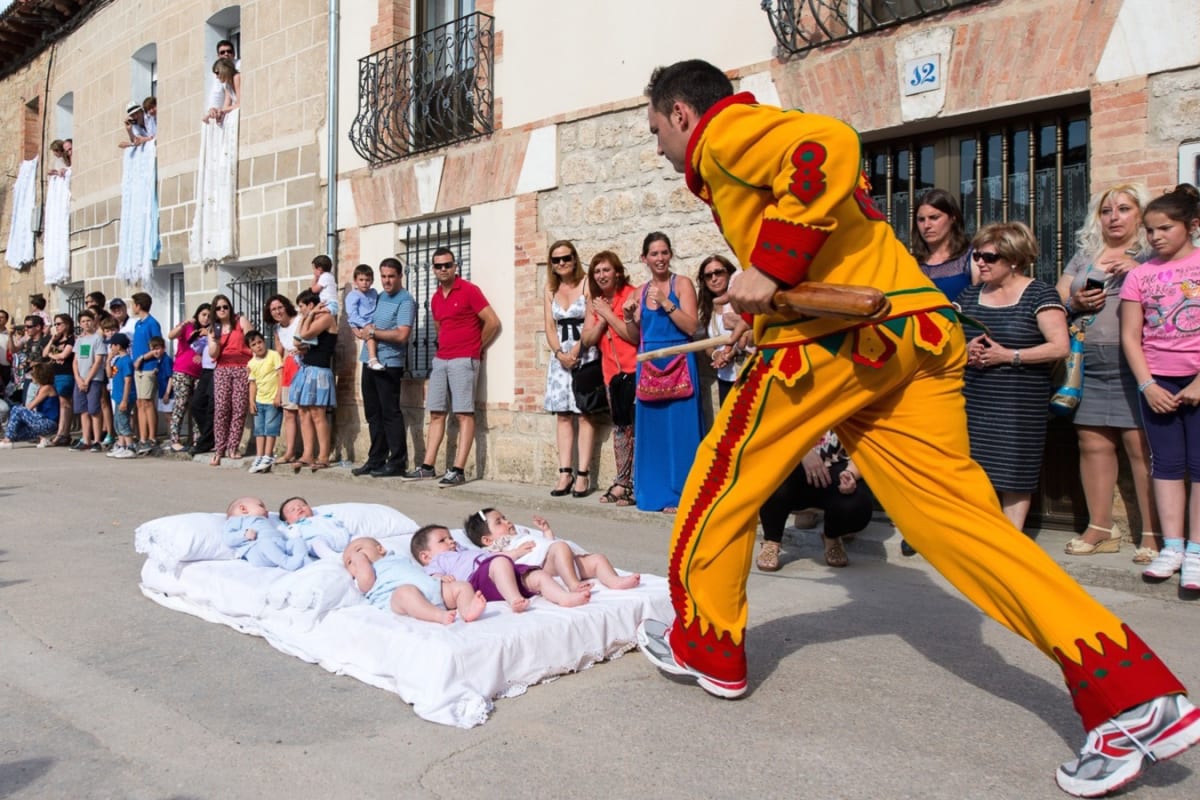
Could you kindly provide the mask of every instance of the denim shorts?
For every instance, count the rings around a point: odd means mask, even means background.
[[[257,412],[254,417],[253,431],[254,436],[273,437],[278,437],[281,431],[282,417],[282,408],[266,403],[256,403]]]
[[[130,437],[133,435],[129,411],[122,411],[118,406],[114,408],[114,425],[117,436]]]

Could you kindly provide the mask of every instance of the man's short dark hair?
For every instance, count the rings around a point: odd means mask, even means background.
[[[353,276],[355,279],[361,275],[367,276],[373,279],[374,277],[374,271],[371,266],[365,264],[361,264],[356,266],[353,272]]]
[[[148,293],[142,292],[138,292],[131,295],[131,301],[143,311],[148,312],[150,311],[152,304],[152,298]]]
[[[661,114],[668,114],[675,102],[681,102],[692,107],[701,115],[719,101],[734,93],[732,82],[720,69],[702,60],[694,59],[677,62],[665,67],[659,67],[654,70],[645,89],[645,95],[649,98],[651,106]]]
[[[448,255],[455,259],[454,252],[448,247],[442,246],[435,249],[432,254],[431,259],[440,256],[444,256]]]
[[[25,318],[25,328],[34,327],[44,327],[44,322],[40,316],[34,315],[30,315]]]
[[[94,291],[86,294],[86,300],[87,302],[98,306],[102,308],[106,305],[107,299],[104,293],[99,291]]]
[[[385,268],[394,269],[399,276],[404,274],[404,270],[402,262],[398,259],[394,257],[388,257],[381,260],[379,264],[379,268],[381,271]]]
[[[225,39],[219,40],[216,45],[216,51],[218,51],[224,47],[228,47],[233,50],[236,57],[236,49],[234,45],[231,40]]]

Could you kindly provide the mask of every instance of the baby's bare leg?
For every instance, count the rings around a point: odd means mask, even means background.
[[[527,588],[540,594],[554,604],[566,607],[573,607],[583,605],[589,602],[591,591],[591,584],[581,583],[573,590],[567,591],[550,575],[543,570],[537,570],[524,574],[524,583]]]
[[[575,557],[568,544],[563,541],[555,541],[548,549],[543,568],[550,576],[559,578],[565,583],[568,590],[573,592],[580,583],[581,573],[577,571],[577,566]]]
[[[602,554],[594,553],[575,557],[575,562],[580,576],[586,579],[597,578],[604,587],[615,589],[629,589],[640,585],[640,574],[635,573],[630,575],[622,576],[617,573],[608,558]]]
[[[472,622],[479,618],[486,608],[487,602],[482,593],[474,590],[466,581],[454,581],[441,583],[442,596],[447,608],[456,610],[464,622]]]
[[[504,557],[494,557],[488,563],[488,574],[497,589],[513,611],[522,612],[529,608],[529,600],[522,595],[518,586],[514,565],[511,559]]]
[[[437,607],[428,601],[417,587],[412,585],[404,585],[397,588],[393,593],[390,600],[390,604],[393,611],[398,614],[412,617],[416,619],[444,624],[449,624],[454,621],[456,615],[455,611]]]

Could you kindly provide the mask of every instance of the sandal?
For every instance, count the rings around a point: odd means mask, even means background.
[[[1065,548],[1065,553],[1069,555],[1091,555],[1101,553],[1119,553],[1121,538],[1120,534],[1114,537],[1112,528],[1103,528],[1094,524],[1090,524],[1086,527],[1108,534],[1108,538],[1094,544],[1087,542],[1083,537],[1075,537],[1068,542]]]
[[[170,451],[174,453],[180,453],[185,451],[189,449],[180,443],[177,442],[170,445]]]
[[[828,566],[838,568],[846,567],[849,562],[847,554],[840,540],[836,538],[832,539],[826,537],[822,534],[822,539],[824,547],[824,556],[825,562]]]
[[[580,470],[575,473],[575,478],[573,478],[571,495],[576,498],[582,498],[591,494],[593,490],[590,483],[588,470]],[[579,478],[585,479],[585,489],[580,491],[573,490]]]
[[[554,497],[561,497],[571,493],[573,486],[573,480],[569,481],[567,486],[563,488],[557,488],[550,490],[550,495]],[[562,467],[557,471],[561,474],[568,474],[573,475],[575,471],[570,467]]]
[[[599,499],[600,503],[619,505],[621,499],[629,497],[631,491],[629,487],[619,483],[614,483],[607,489]],[[623,493],[617,494],[613,491],[617,489],[621,489]]]
[[[321,470],[328,469],[331,465],[327,462],[316,462],[311,465],[311,471],[315,473]]]
[[[760,571],[769,572],[774,572],[780,570],[780,561],[781,547],[778,542],[768,541],[764,541],[761,549],[756,561],[756,566]]]
[[[296,461],[291,464],[293,472],[293,474],[297,474],[303,469],[307,469],[312,467],[312,465],[306,462],[302,461]]]
[[[277,465],[290,465],[295,463],[298,459],[294,456],[285,456],[285,457],[274,462],[276,466]]]
[[[1158,555],[1158,550],[1152,547],[1146,546],[1140,546],[1135,549],[1132,561],[1136,564],[1143,565],[1147,565],[1153,562]]]
[[[210,458],[210,466],[215,467],[219,466],[221,462],[221,457],[218,453],[214,453]]]

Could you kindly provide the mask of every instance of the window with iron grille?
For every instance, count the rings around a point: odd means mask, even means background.
[[[69,289],[69,293],[66,298],[66,311],[74,322],[75,336],[81,335],[83,329],[78,325],[79,315],[85,308],[86,297],[83,284],[82,283],[71,286],[62,288]]]
[[[430,307],[430,300],[437,287],[431,264],[434,251],[440,247],[447,247],[454,253],[456,262],[459,266],[458,275],[469,281],[471,273],[470,215],[459,215],[428,220],[411,224],[405,228],[402,241],[405,252],[403,259],[406,265],[405,286],[414,298],[416,309],[416,320],[410,336],[408,352],[408,370],[411,377],[422,378],[428,377],[432,359],[436,351],[436,339]]]
[[[968,236],[990,222],[1019,221],[1031,226],[1041,249],[1034,276],[1054,285],[1075,250],[1075,232],[1084,222],[1089,196],[1088,159],[1088,110],[1082,109],[1008,120],[1003,123],[908,140],[864,144],[864,166],[872,186],[872,196],[877,206],[886,213],[901,241],[912,242],[914,211],[922,193],[934,187],[945,189],[955,196],[963,210]]]
[[[761,9],[766,13],[781,52],[791,55],[801,55],[816,47],[854,37],[864,33],[937,14],[954,8],[979,3],[983,0],[760,0]]]
[[[250,321],[252,327],[262,333],[269,347],[273,346],[273,324],[264,328],[264,309],[267,298],[277,292],[277,280],[274,270],[266,267],[250,267],[243,271],[228,283],[226,289],[232,301],[235,312],[244,316]]]
[[[186,299],[184,277],[184,273],[180,271],[171,273],[169,277],[169,308],[168,321],[172,328],[181,322],[190,318],[186,305]]]

